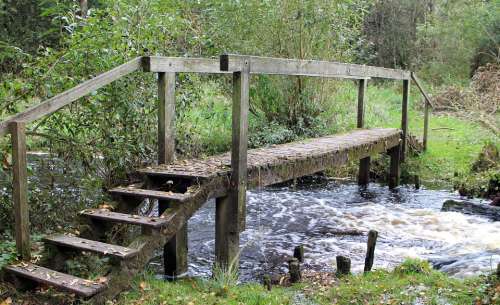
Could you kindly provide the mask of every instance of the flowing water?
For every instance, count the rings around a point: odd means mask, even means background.
[[[322,182],[305,184],[298,187],[271,187],[248,192],[247,215],[247,228],[241,235],[242,252],[240,269],[241,279],[245,281],[259,279],[262,274],[272,272],[286,272],[286,261],[295,246],[303,244],[305,248],[305,267],[313,270],[330,271],[334,269],[336,255],[344,255],[351,258],[353,271],[362,271],[366,249],[366,234],[371,228],[379,232],[375,256],[374,268],[390,268],[400,263],[407,257],[429,259],[435,267],[456,277],[464,277],[491,271],[500,259],[500,222],[492,222],[486,218],[454,212],[440,212],[442,204],[446,199],[461,199],[454,192],[424,189],[417,190],[412,187],[404,186],[392,191],[385,186],[373,183],[366,188],[359,187],[354,183]],[[210,276],[214,258],[215,201],[211,200],[189,220],[189,273],[193,276]],[[56,180],[47,179],[47,173],[63,167],[50,165],[45,156],[31,157],[30,164],[33,170],[30,180],[34,186],[48,188],[48,195],[63,199],[63,203],[73,203],[83,200],[82,206],[90,206],[103,199],[101,191],[90,192],[69,182],[71,176],[78,182],[78,173],[64,171],[56,172]],[[151,264],[160,275],[162,268],[162,258],[160,252]],[[6,186],[10,181],[4,181],[0,186],[0,195],[6,196],[8,192]]]
[[[353,272],[363,271],[366,248],[366,233],[371,229],[379,231],[374,268],[390,268],[400,263],[407,257],[428,259],[438,268],[456,277],[464,277],[490,271],[500,259],[500,222],[493,222],[483,217],[440,211],[443,202],[448,199],[461,199],[457,195],[448,191],[427,190],[404,186],[392,191],[380,184],[371,184],[365,189],[354,184],[330,182],[296,188],[284,187],[274,187],[248,192],[247,215],[247,229],[241,236],[242,249],[240,270],[241,278],[245,281],[258,279],[263,273],[276,272],[286,272],[286,258],[290,256],[296,245],[303,244],[305,248],[305,267],[315,270],[329,271],[334,269],[336,254],[351,257]],[[214,231],[215,203],[212,199],[189,222],[189,274],[195,276],[210,276],[214,257]],[[152,263],[161,274],[161,256]]]

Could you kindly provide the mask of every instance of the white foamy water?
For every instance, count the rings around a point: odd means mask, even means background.
[[[384,186],[372,183],[366,190],[354,184],[342,184],[328,183],[295,190],[288,188],[269,188],[248,193],[247,220],[247,229],[241,236],[241,242],[244,247],[241,257],[240,272],[243,280],[257,279],[264,273],[275,271],[286,271],[286,257],[292,255],[293,247],[302,243],[305,247],[306,258],[305,267],[317,270],[333,270],[337,254],[348,256],[352,259],[352,266],[355,273],[363,270],[366,247],[366,233],[371,229],[379,231],[374,268],[391,268],[400,263],[407,257],[428,259],[438,268],[456,277],[465,277],[491,271],[500,260],[500,222],[493,222],[483,217],[440,211],[443,202],[448,199],[460,199],[457,195],[448,191],[416,190],[410,187],[402,187],[393,191]],[[189,221],[190,271],[192,275],[210,276],[214,255],[214,223],[215,205],[212,200]],[[341,235],[345,232],[361,232],[361,235]]]

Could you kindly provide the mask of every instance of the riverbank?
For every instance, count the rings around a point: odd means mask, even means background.
[[[269,290],[260,283],[237,284],[234,276],[220,276],[213,279],[185,279],[174,282],[168,282],[157,278],[151,273],[146,272],[132,280],[132,290],[123,293],[117,300],[107,302],[106,305],[179,305],[222,305],[226,304],[265,305],[278,305],[383,304],[448,304],[452,305],[485,304],[500,304],[500,282],[495,275],[469,278],[465,280],[451,278],[438,271],[432,270],[427,262],[415,260],[407,260],[393,271],[377,270],[369,273],[346,276],[339,278],[329,273],[305,273],[302,282],[294,285],[275,285]],[[0,288],[0,300],[2,305],[15,304],[41,305],[50,300],[51,304],[70,304],[72,300],[60,294],[55,296],[46,290],[36,294],[22,294],[3,284]]]

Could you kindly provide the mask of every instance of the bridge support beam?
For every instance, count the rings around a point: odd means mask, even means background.
[[[187,223],[164,245],[164,274],[167,279],[173,280],[184,275],[188,270],[187,253],[188,255],[188,236]],[[159,204],[158,208],[160,216],[167,209],[170,207],[170,202],[162,200],[158,202]]]
[[[358,95],[358,99],[357,120],[357,128],[364,128],[365,99],[366,95],[367,83],[367,79],[359,79]],[[358,181],[358,185],[367,185],[369,182],[369,178],[371,158],[367,157],[360,160],[359,168]]]
[[[399,145],[394,147],[388,150],[389,158],[390,156],[390,165],[388,177],[389,188],[393,189],[393,188],[397,187],[400,183],[400,174],[401,152],[401,144]]]
[[[230,186],[227,197],[217,199],[216,216],[216,265],[223,270],[228,271],[237,271],[239,267],[239,234],[245,229],[246,221],[247,160],[248,136],[249,87],[250,77],[249,61],[244,59],[241,71],[233,73],[233,91],[232,124],[231,172]]]
[[[408,107],[410,95],[410,81],[409,79],[405,79],[404,81],[403,79],[403,89],[402,112],[402,121],[401,125],[402,133],[401,154],[400,158],[402,163],[403,161],[404,163],[407,148],[408,126]]]
[[[231,271],[238,267],[239,247],[239,232],[235,227],[235,219],[234,217],[238,215],[237,206],[233,204],[233,202],[229,195],[225,197],[216,198],[216,216],[215,239],[215,267],[219,268],[223,271]]]
[[[173,72],[160,72],[158,75],[158,164],[167,164],[173,162],[175,158],[175,88],[176,74]],[[164,245],[164,270],[165,276],[174,279],[187,272],[188,268],[187,264],[188,242],[188,238],[187,223]],[[161,215],[164,211],[170,207],[170,203],[165,201],[159,201],[159,214]]]

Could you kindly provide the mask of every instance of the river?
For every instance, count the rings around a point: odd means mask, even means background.
[[[483,217],[440,211],[443,202],[448,199],[461,199],[454,193],[442,190],[416,189],[409,186],[403,186],[395,190],[390,190],[385,186],[373,182],[366,189],[353,183],[338,183],[331,181],[327,183],[310,184],[297,187],[271,187],[248,192],[247,215],[247,228],[241,235],[242,250],[240,268],[240,278],[244,281],[259,279],[264,273],[277,272],[286,272],[286,257],[292,255],[294,246],[303,244],[305,248],[305,267],[313,270],[328,271],[334,270],[336,254],[351,257],[353,272],[363,271],[366,248],[366,233],[371,229],[379,231],[374,268],[392,268],[408,257],[430,260],[435,267],[453,276],[462,278],[493,270],[500,259],[500,222],[493,222]],[[211,199],[189,222],[189,274],[193,276],[210,276],[214,259],[214,236],[215,202]],[[161,253],[151,264],[161,273]],[[361,235],[344,235],[347,231],[364,233]]]

